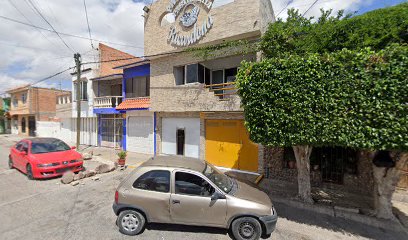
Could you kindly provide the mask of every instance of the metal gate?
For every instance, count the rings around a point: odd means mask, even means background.
[[[101,134],[101,146],[103,147],[118,148],[122,148],[123,130],[123,119],[121,115],[119,114],[111,114],[107,115],[101,115],[100,121],[102,122],[100,124],[101,128],[100,127]]]
[[[256,172],[258,171],[258,145],[250,141],[248,133],[244,125],[243,120],[206,120],[205,129],[206,127],[206,160],[211,163],[217,166],[247,171]]]
[[[344,173],[355,174],[357,173],[357,152],[354,150],[349,148],[335,147],[317,147],[313,149],[310,159],[312,169],[320,168],[322,180],[324,182],[328,182],[332,183],[343,184]]]

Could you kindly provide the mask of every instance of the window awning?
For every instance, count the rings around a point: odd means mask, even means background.
[[[96,81],[107,80],[122,79],[123,74],[122,76],[122,74],[114,74],[110,75],[101,77],[94,78],[90,80],[92,80]]]
[[[138,110],[144,110],[149,108],[150,106],[150,98],[148,97],[140,97],[142,98],[137,98],[127,99],[120,104],[120,105],[116,107],[116,110],[133,110],[131,109]]]

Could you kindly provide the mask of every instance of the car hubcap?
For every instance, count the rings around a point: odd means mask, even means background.
[[[254,234],[254,227],[251,223],[245,222],[240,225],[240,229],[239,232],[241,236],[242,237],[246,239],[250,239]]]
[[[122,226],[125,230],[130,231],[135,231],[137,228],[139,224],[139,221],[135,214],[128,214],[124,216],[122,220]]]
[[[27,173],[28,177],[30,177],[31,179],[32,175],[31,168],[29,165],[27,168]]]

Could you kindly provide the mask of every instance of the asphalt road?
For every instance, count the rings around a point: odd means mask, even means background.
[[[228,232],[222,229],[158,224],[150,224],[144,232],[140,235],[132,237],[122,235],[115,224],[116,217],[113,212],[111,207],[114,197],[115,188],[127,173],[118,171],[101,175],[99,181],[94,181],[90,179],[84,179],[82,184],[75,186],[59,184],[60,179],[56,179],[36,181],[30,181],[21,173],[16,170],[9,170],[7,166],[8,149],[11,143],[4,136],[0,136],[0,239],[87,239],[156,239],[160,240],[197,239],[209,240],[214,239],[230,239]],[[408,239],[404,232],[391,232],[361,224],[289,207],[283,204],[276,204],[276,208],[280,216],[276,230],[270,239],[300,239],[305,240],[316,239]]]

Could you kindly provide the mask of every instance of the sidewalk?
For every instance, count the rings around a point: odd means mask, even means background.
[[[91,155],[93,160],[101,162],[105,162],[108,161],[112,162],[116,162],[118,158],[116,154],[119,151],[112,148],[97,147],[91,146],[85,146],[81,145],[78,150],[80,152],[84,154],[85,155]],[[126,161],[126,165],[130,168],[134,168],[138,166],[152,157],[153,157],[153,155],[128,152],[127,158]]]
[[[312,187],[312,197],[316,203],[314,204],[307,204],[299,201],[297,197],[297,187],[296,183],[290,183],[282,181],[269,179],[265,179],[260,182],[259,187],[265,191],[271,197],[272,201],[288,205],[293,207],[310,210],[318,213],[355,221],[380,228],[400,231],[402,230],[408,233],[408,203],[400,202],[393,199],[394,213],[399,221],[380,219],[373,217],[373,201],[372,197],[355,194],[331,189],[318,188]],[[400,193],[399,194],[404,196],[406,194]],[[402,198],[400,195],[398,199]]]

